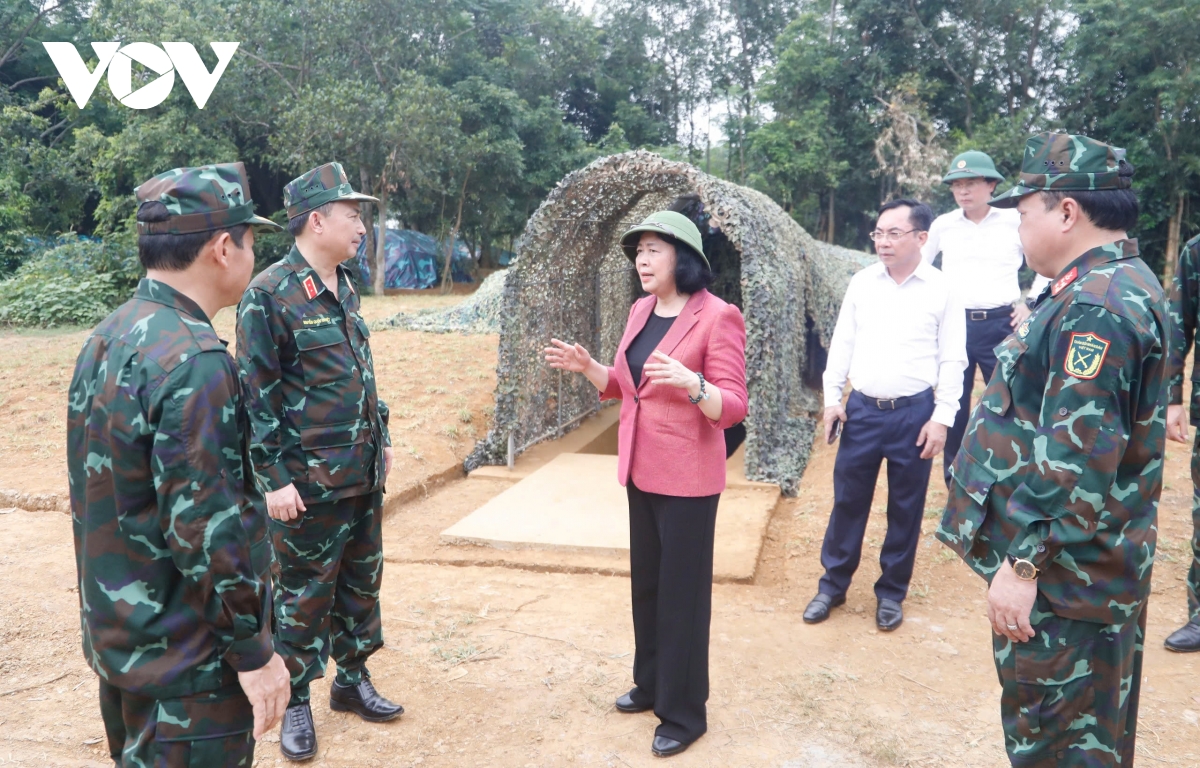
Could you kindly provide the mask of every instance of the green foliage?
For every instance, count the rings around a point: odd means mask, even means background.
[[[132,294],[142,273],[134,248],[129,240],[115,237],[103,242],[68,234],[59,238],[55,246],[33,257],[19,268],[13,277],[0,283],[0,323],[25,327],[52,327],[64,325],[87,325],[96,323]]]
[[[285,182],[313,165],[335,159],[344,163],[354,185],[383,199],[385,217],[440,237],[454,228],[487,259],[494,245],[509,248],[538,204],[564,175],[605,154],[644,146],[768,193],[818,237],[861,248],[879,202],[939,170],[914,167],[971,147],[990,153],[1009,180],[1015,178],[1025,135],[1049,128],[1084,131],[1130,150],[1143,212],[1137,235],[1154,264],[1200,225],[1200,0],[963,0],[802,2],[794,0],[596,0],[592,17],[559,0],[410,0],[213,2],[209,0],[15,0],[0,4],[0,274],[9,276],[31,257],[30,238],[51,239],[64,232],[131,238],[135,186],[172,166],[245,161],[259,213],[279,212]],[[211,69],[210,39],[242,41],[204,110],[198,110],[178,78],[170,98],[151,110],[129,110],[115,102],[103,78],[83,111],[70,99],[40,43],[51,40],[74,41],[90,69],[97,64],[86,40],[190,41]],[[259,238],[258,263],[267,264],[285,253],[291,238],[275,235]],[[894,129],[909,116],[922,122],[918,142]],[[946,189],[921,191],[941,211],[953,207]],[[723,129],[724,141],[707,136],[705,122]],[[135,67],[135,88],[153,76]]]

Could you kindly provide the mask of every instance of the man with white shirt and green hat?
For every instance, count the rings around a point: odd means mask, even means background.
[[[948,484],[950,467],[961,444],[970,412],[977,366],[987,382],[997,362],[993,349],[1029,315],[1029,309],[1021,300],[1018,273],[1024,262],[1024,254],[1018,234],[1020,215],[1013,209],[999,209],[988,205],[998,183],[1004,180],[990,156],[983,152],[972,150],[960,154],[952,160],[943,180],[951,189],[959,208],[934,219],[921,257],[930,264],[941,253],[941,267],[950,284],[950,289],[966,312],[968,366],[965,371],[961,398],[954,425],[948,431],[943,457],[944,478]],[[1038,276],[1029,295],[1035,298],[1045,287],[1048,279]]]

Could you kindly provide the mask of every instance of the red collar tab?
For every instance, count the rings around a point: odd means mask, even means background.
[[[302,285],[309,300],[315,299],[319,292],[316,286],[315,281],[312,275],[309,275],[303,280]]]
[[[1078,277],[1078,267],[1072,267],[1068,272],[1052,284],[1051,291],[1052,296],[1056,297]]]

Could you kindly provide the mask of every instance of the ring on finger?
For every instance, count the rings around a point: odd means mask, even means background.
[[[1015,631],[1015,630],[1019,629],[1019,626],[1014,624],[1006,624],[1007,629],[1011,631]]]

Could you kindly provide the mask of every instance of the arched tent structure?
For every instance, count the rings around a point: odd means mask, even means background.
[[[499,464],[537,442],[562,436],[601,407],[595,389],[584,377],[555,371],[545,365],[542,352],[551,337],[582,343],[598,360],[611,364],[639,286],[631,264],[618,248],[617,237],[652,211],[673,207],[697,221],[716,277],[712,292],[741,308],[746,320],[749,403],[745,457],[746,477],[778,484],[786,495],[794,495],[807,462],[820,400],[819,385],[824,356],[849,277],[873,256],[817,243],[783,210],[762,193],[707,175],[695,167],[640,150],[602,158],[564,178],[530,219],[505,282],[493,426],[466,461],[467,470],[486,464]]]

